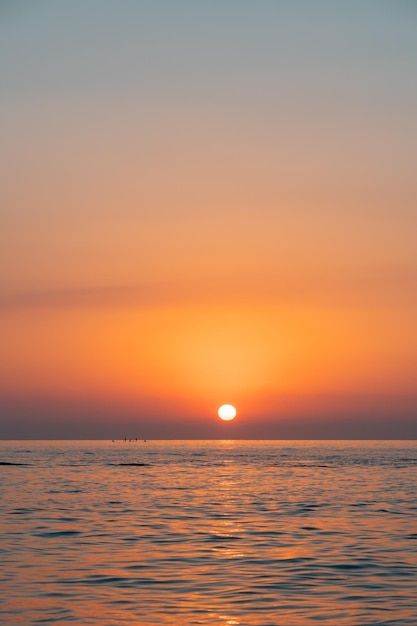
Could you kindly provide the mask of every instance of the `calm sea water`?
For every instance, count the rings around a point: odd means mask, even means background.
[[[298,625],[324,623],[331,625],[417,624],[417,442],[137,442],[0,442],[1,482],[0,623],[4,625],[55,624],[70,622],[80,625],[168,624],[183,625]]]

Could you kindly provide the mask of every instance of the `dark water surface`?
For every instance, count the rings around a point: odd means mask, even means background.
[[[417,624],[417,442],[137,442],[0,442],[1,509],[0,514],[0,623],[5,626],[72,623],[83,626],[92,625],[156,624],[237,626],[326,624],[330,625]]]

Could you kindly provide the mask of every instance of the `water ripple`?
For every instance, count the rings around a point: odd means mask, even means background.
[[[72,622],[84,626],[112,625],[300,626],[321,621],[333,626],[380,625],[416,625],[417,605],[416,515],[417,511],[417,443],[269,442],[130,442],[33,443],[29,445],[0,443],[2,506],[0,510],[1,572],[0,624],[7,626]],[[28,466],[30,460],[30,472],[21,472],[12,465]]]

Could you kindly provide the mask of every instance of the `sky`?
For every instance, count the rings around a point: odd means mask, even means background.
[[[407,0],[256,0],[119,0],[2,0],[0,16],[0,438],[193,438],[400,439],[417,437],[417,36],[417,8]],[[217,418],[217,407],[226,402],[237,406],[235,421],[223,423]]]

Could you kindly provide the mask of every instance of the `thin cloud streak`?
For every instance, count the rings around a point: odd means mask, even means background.
[[[307,304],[329,306],[340,306],[367,307],[378,306],[393,307],[406,305],[413,307],[417,305],[417,272],[412,268],[390,268],[362,269],[355,274],[344,271],[323,273],[318,271],[307,274],[297,273],[282,275],[277,274],[261,277],[247,273],[246,276],[237,275],[165,282],[120,286],[96,287],[77,289],[53,289],[41,291],[23,291],[0,294],[0,307],[1,311],[38,308],[119,307],[134,306],[155,306],[166,303],[210,302],[214,304],[255,302],[259,300],[267,300],[273,303],[288,305]]]

